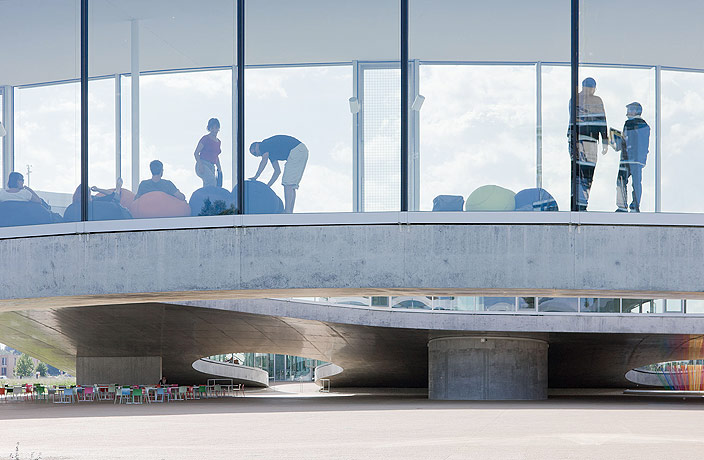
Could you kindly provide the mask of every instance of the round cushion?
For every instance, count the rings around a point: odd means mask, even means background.
[[[553,197],[545,190],[541,188],[531,188],[522,190],[516,194],[515,199],[516,211],[558,211],[557,203]]]
[[[466,201],[465,208],[466,211],[513,211],[515,208],[515,193],[508,189],[495,185],[486,185],[478,188],[470,194]]]
[[[39,203],[35,202],[21,201],[5,201],[0,203],[0,227],[45,224],[53,223],[59,221],[55,218],[54,214]]]
[[[284,207],[282,200],[278,196],[269,186],[262,182],[247,180],[245,183],[245,214],[276,214],[283,213]],[[233,201],[236,202],[237,198],[237,185],[232,192]]]
[[[99,221],[100,220],[115,220],[130,219],[133,217],[128,210],[122,206],[114,202],[104,202],[91,200],[91,204],[88,209],[89,213],[89,220]],[[80,203],[74,202],[67,207],[64,213],[64,222],[75,222],[80,221],[81,215]]]
[[[173,196],[160,191],[154,191],[145,194],[134,200],[129,209],[133,217],[138,218],[180,217],[184,217],[192,215],[188,203]]]
[[[226,209],[227,208],[231,207],[234,202],[232,193],[224,188],[213,186],[207,186],[194,191],[189,201],[192,216],[205,215],[214,215],[214,212],[202,213],[206,198],[214,205],[216,201],[224,201]]]

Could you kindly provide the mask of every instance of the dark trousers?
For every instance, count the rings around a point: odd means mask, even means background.
[[[629,207],[627,204],[628,200],[627,187],[627,183],[629,176],[631,177],[632,191],[632,201],[630,205],[631,212],[640,212],[639,206],[642,194],[642,171],[643,165],[636,163],[630,163],[620,162],[617,178],[617,195],[616,199],[618,209],[625,210]]]

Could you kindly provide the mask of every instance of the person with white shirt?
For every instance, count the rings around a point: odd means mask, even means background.
[[[21,201],[43,203],[43,200],[30,188],[24,185],[24,178],[22,174],[17,172],[11,172],[8,179],[7,189],[0,189],[0,202],[7,201]]]

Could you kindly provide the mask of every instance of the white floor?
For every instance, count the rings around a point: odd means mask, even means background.
[[[116,406],[109,403],[61,405],[29,403],[0,403],[0,458],[8,458],[19,442],[20,459],[29,459],[32,452],[44,459],[115,459],[174,460],[189,459],[520,459],[704,459],[704,400],[650,399],[624,396],[612,391],[595,394],[561,395],[542,402],[436,402],[417,396],[398,396],[389,391],[371,395],[355,392],[345,395],[317,393],[316,387],[306,384],[287,384],[250,392],[245,397],[134,406]]]

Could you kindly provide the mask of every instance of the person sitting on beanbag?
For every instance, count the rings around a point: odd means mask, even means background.
[[[10,172],[8,179],[7,189],[0,188],[0,201],[19,201],[36,202],[45,205],[45,202],[30,188],[24,185],[24,178],[22,174],[17,172]]]
[[[116,182],[116,188],[113,190],[102,189],[95,186],[90,187],[90,190],[102,195],[94,196],[89,194],[89,200],[105,202],[113,202],[119,205],[121,204],[121,195],[123,182],[122,178],[118,178]],[[82,187],[80,184],[73,193],[72,203],[80,203],[82,191]]]
[[[160,191],[173,196],[181,200],[186,201],[185,195],[170,181],[162,178],[163,172],[163,164],[160,160],[155,160],[150,163],[150,169],[152,174],[152,178],[140,182],[135,199],[137,199],[147,193],[155,191]]]

